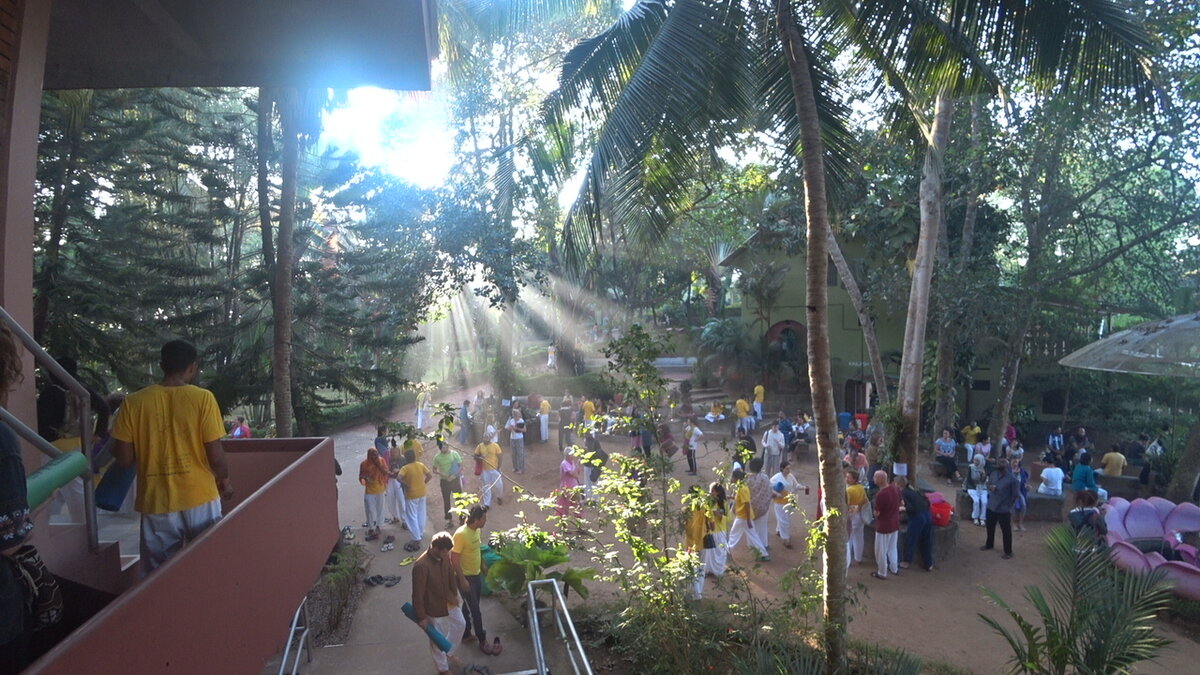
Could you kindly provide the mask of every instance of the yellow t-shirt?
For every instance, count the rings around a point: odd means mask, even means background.
[[[724,407],[721,403],[715,402],[710,406],[710,412],[714,415],[719,415],[724,413]]]
[[[379,467],[379,465],[368,459],[360,463],[360,481],[365,481],[365,494],[370,495],[381,495],[386,492],[388,479],[384,468]],[[385,461],[384,467],[388,466]]]
[[[739,485],[735,494],[735,507],[734,512],[736,517],[750,521],[754,521],[754,512],[750,500],[750,491],[747,485],[743,483]]]
[[[763,385],[756,385],[754,388],[754,401],[757,403],[763,403],[765,400],[765,389]]]
[[[738,418],[744,418],[750,415],[750,406],[748,402],[743,399],[739,399],[736,401],[735,408],[736,414]]]
[[[585,420],[590,421],[593,419],[595,412],[595,404],[589,400],[585,400],[582,405],[582,410]]]
[[[482,566],[480,529],[471,529],[464,523],[453,534],[454,545],[452,551],[459,556],[459,562],[462,573],[469,576],[480,574]]]
[[[548,400],[543,399],[540,405],[540,414],[550,414],[552,407]]]
[[[862,485],[855,484],[847,487],[847,502],[849,507],[862,507],[870,502],[865,489]]]
[[[697,508],[692,511],[685,526],[685,531],[684,544],[685,548],[695,551],[703,550],[703,540],[708,528],[709,521],[707,515],[706,510],[702,508]]]
[[[142,514],[158,514],[179,512],[213,501],[220,496],[209,464],[204,444],[222,439],[226,434],[222,418],[214,396],[207,390],[191,385],[167,387],[155,384],[129,395],[120,408],[112,433],[113,438],[133,444],[136,460],[138,489],[134,508]]]
[[[411,439],[406,439],[402,445],[401,449],[404,451],[412,450],[414,452],[415,460],[423,463],[425,458],[425,452],[423,444],[418,439],[413,438]]]
[[[1105,475],[1114,476],[1122,476],[1128,462],[1125,456],[1121,453],[1113,451],[1104,455],[1101,462]]]
[[[494,443],[482,443],[477,446],[475,453],[483,458],[485,469],[493,470],[499,468],[499,462],[502,451],[499,445]]]
[[[427,476],[431,475],[427,467],[422,463],[418,461],[407,464],[399,470],[399,478],[403,485],[406,499],[414,499],[425,497],[427,493],[425,480]]]
[[[975,445],[978,441],[978,439],[983,430],[978,426],[972,426],[968,425],[963,427],[961,430],[964,438],[964,442],[971,445]]]

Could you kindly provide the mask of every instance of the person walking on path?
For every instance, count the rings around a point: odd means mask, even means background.
[[[769,562],[770,558],[766,548],[753,527],[753,522],[756,515],[752,506],[750,489],[746,484],[746,477],[744,471],[740,469],[734,469],[731,478],[735,490],[734,505],[734,520],[729,534],[728,550],[733,551],[740,542],[743,536],[747,536],[749,546],[757,552],[763,562]]]
[[[684,438],[686,459],[688,463],[688,475],[697,475],[697,454],[700,442],[704,435],[703,431],[699,427],[696,423],[694,418],[688,417],[684,430]]]
[[[757,384],[754,388],[753,410],[755,419],[759,421],[763,420],[763,407],[765,400],[765,387],[761,384]]]
[[[791,471],[789,462],[784,461],[770,480],[776,524],[776,534],[781,538],[785,548],[791,549],[792,545],[790,541],[791,513],[795,508],[795,500],[801,489],[808,493],[808,488],[799,482]]]
[[[764,433],[761,440],[764,462],[764,472],[772,475],[778,472],[783,456],[786,445],[784,435],[779,429],[778,422],[774,422]]]
[[[920,547],[926,570],[931,572],[935,569],[933,553],[933,528],[929,501],[924,494],[910,485],[906,477],[898,476],[895,483],[901,488],[903,504],[902,508],[907,514],[908,524],[902,561],[900,565],[901,569],[907,569],[913,560],[918,546]]]
[[[184,340],[173,340],[162,346],[160,364],[163,374],[162,380],[127,397],[120,409],[112,434],[114,456],[121,466],[137,465],[137,492],[135,508],[141,515],[140,550],[143,570],[149,573],[222,518],[222,501],[233,498],[233,488],[221,440],[225,435],[225,427],[215,398],[211,392],[191,384],[199,369],[198,352],[194,346]]]
[[[450,448],[440,436],[436,440],[439,450],[433,457],[434,472],[439,478],[439,484],[443,505],[444,517],[449,525],[451,522],[451,511],[454,493],[462,492],[462,459],[460,453]]]
[[[422,544],[424,528],[427,516],[427,490],[426,485],[433,475],[423,463],[416,460],[413,450],[406,450],[404,454],[405,464],[400,470],[399,476],[404,488],[405,498],[405,522],[413,540],[404,546],[406,551],[417,551]]]
[[[387,488],[388,474],[388,465],[379,455],[378,451],[373,447],[368,450],[367,459],[360,463],[359,482],[364,488],[364,502],[366,534],[366,541],[373,541],[379,537],[381,521],[383,517],[383,504]]]
[[[875,536],[874,549],[877,568],[872,577],[883,580],[887,579],[889,574],[899,574],[897,555],[900,505],[902,501],[901,492],[895,484],[889,484],[887,472],[881,470],[874,473],[873,480],[879,490],[874,503]]]
[[[513,469],[516,474],[523,475],[525,467],[525,440],[524,440],[526,425],[521,409],[518,405],[513,405],[511,418],[505,423],[505,429],[510,432],[510,449],[513,459]]]
[[[1019,496],[1019,483],[1009,469],[1007,462],[999,461],[992,475],[985,524],[988,538],[980,550],[990,550],[994,549],[995,530],[998,523],[1000,527],[1003,540],[1003,559],[1013,558],[1011,513]]]
[[[412,569],[412,602],[417,624],[423,629],[431,625],[444,635],[452,647],[445,653],[430,639],[430,651],[439,675],[450,675],[450,659],[458,660],[452,655],[460,640],[467,625],[461,609],[461,597],[465,597],[471,590],[463,574],[451,560],[454,543],[450,533],[440,532],[433,536],[429,547],[414,563]]]
[[[463,613],[464,617],[464,627],[461,643],[467,643],[478,640],[480,652],[491,655],[492,651],[487,642],[479,605],[482,591],[482,574],[481,531],[486,524],[488,507],[478,504],[470,508],[465,523],[454,532],[451,559],[467,581],[468,590],[464,595]]]
[[[771,482],[769,478],[763,471],[763,462],[761,458],[756,457],[748,463],[749,474],[746,479],[746,483],[750,491],[752,507],[754,511],[753,528],[764,548],[769,551],[769,533],[768,520],[772,507],[772,497]]]
[[[711,515],[713,526],[712,532],[714,541],[714,547],[704,551],[705,573],[718,577],[723,575],[726,568],[728,552],[728,533],[731,521],[727,499],[727,495],[723,485],[718,482],[712,482],[709,488]]]
[[[986,457],[982,454],[975,454],[968,468],[968,474],[964,483],[964,487],[972,501],[972,520],[975,525],[983,526],[985,520],[989,494],[988,487],[988,477],[986,469]]]
[[[550,414],[553,408],[547,399],[542,399],[539,407],[540,443],[548,443],[550,436]]]
[[[502,450],[499,444],[495,442],[494,437],[476,446],[475,457],[481,462],[482,504],[490,507],[494,496],[498,505],[503,505],[503,493],[504,485],[500,470],[502,463]]]
[[[751,407],[745,396],[736,400],[735,405],[736,424],[738,429],[742,429],[748,434],[754,431],[754,419],[751,413]]]

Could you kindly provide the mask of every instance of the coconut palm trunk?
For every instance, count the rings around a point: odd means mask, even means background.
[[[807,296],[806,300],[808,365],[820,469],[820,479],[826,507],[826,536],[823,560],[824,589],[823,610],[827,673],[841,672],[846,662],[846,498],[841,466],[842,460],[836,437],[837,427],[832,381],[828,331],[827,290],[828,244],[830,236],[824,162],[824,148],[820,135],[820,124],[809,60],[802,30],[793,13],[789,0],[776,0],[778,29],[788,67],[800,129],[807,232],[806,276]]]

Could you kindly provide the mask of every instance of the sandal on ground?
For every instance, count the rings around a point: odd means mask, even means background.
[[[364,579],[364,583],[371,587],[377,586],[384,583],[384,578],[380,575],[372,575]]]
[[[407,566],[413,564],[417,558],[414,556],[409,556],[398,562],[399,566]]]
[[[491,649],[491,655],[499,656],[503,650],[503,646],[501,640],[499,636],[494,638],[493,643]]]
[[[381,547],[381,552],[388,552],[394,550],[395,547],[393,543],[384,543]]]
[[[396,539],[393,535],[390,535],[386,536],[383,543],[386,544],[393,544],[396,540]]]
[[[414,552],[418,551],[421,547],[420,543],[414,540],[407,543],[403,546],[404,550],[408,552]]]
[[[389,575],[384,577],[384,581],[383,585],[389,588],[393,587],[399,583],[401,579],[399,576]]]
[[[910,564],[906,562],[904,563],[900,563],[899,566],[900,569],[908,569],[910,565]]]
[[[887,577],[881,575],[877,572],[874,571],[870,573],[872,577],[881,580],[887,580]]]
[[[346,526],[342,528],[342,536],[345,541],[350,541],[354,539],[356,535],[352,530],[350,526]]]
[[[472,634],[468,634],[463,636],[460,642],[464,644],[474,642],[478,639]]]
[[[484,640],[480,640],[478,646],[480,652],[484,654],[489,656],[494,655],[494,652],[487,642],[486,643],[486,637]]]

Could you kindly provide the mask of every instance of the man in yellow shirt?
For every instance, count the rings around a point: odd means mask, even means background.
[[[466,625],[462,639],[464,643],[477,639],[482,652],[489,655],[493,652],[487,643],[479,606],[482,586],[481,528],[486,525],[488,507],[476,504],[469,511],[465,523],[454,532],[451,560],[458,567],[468,582],[469,590],[464,597],[463,613]]]
[[[413,451],[416,461],[424,463],[425,458],[425,450],[421,441],[416,438],[416,429],[409,427],[406,439],[402,445],[401,449],[406,452]]]
[[[474,454],[481,459],[483,464],[480,476],[483,490],[482,503],[490,507],[494,492],[498,504],[503,505],[503,481],[500,471],[502,460],[502,450],[498,443],[492,441],[478,444]]]
[[[232,499],[233,490],[221,441],[225,434],[223,421],[213,393],[191,384],[198,371],[198,353],[195,347],[183,340],[174,340],[161,347],[162,381],[129,395],[121,407],[112,433],[114,456],[122,466],[137,465],[137,490],[135,508],[141,515],[140,550],[143,569],[148,572],[159,566],[222,517],[221,499]]]
[[[423,532],[427,514],[426,505],[427,492],[426,485],[433,475],[423,463],[417,460],[413,450],[405,450],[404,457],[406,464],[399,470],[398,477],[403,486],[405,499],[405,522],[413,540],[403,547],[409,552],[419,550],[423,537]]]
[[[763,419],[763,405],[765,401],[765,387],[761,384],[759,384],[754,387],[754,396],[753,407],[755,418],[760,421]]]
[[[962,428],[961,432],[963,436],[964,446],[966,447],[968,459],[973,458],[974,452],[974,447],[979,441],[982,430],[976,421],[971,421]]]
[[[585,423],[592,420],[595,414],[595,403],[590,400],[590,398],[585,397],[581,406]]]
[[[750,490],[745,481],[745,472],[741,469],[735,469],[731,475],[731,479],[735,488],[734,511],[734,520],[729,535],[728,551],[732,552],[740,542],[743,536],[747,537],[749,546],[757,552],[762,562],[769,562],[770,558],[765,545],[756,531],[753,524],[756,515],[752,507]]]
[[[1126,456],[1123,453],[1120,444],[1113,444],[1109,452],[1104,455],[1100,462],[1103,475],[1112,476],[1122,476],[1128,463]]]
[[[737,428],[745,429],[748,434],[754,430],[754,422],[751,416],[751,408],[745,397],[737,399],[735,406],[735,414],[737,418]]]

